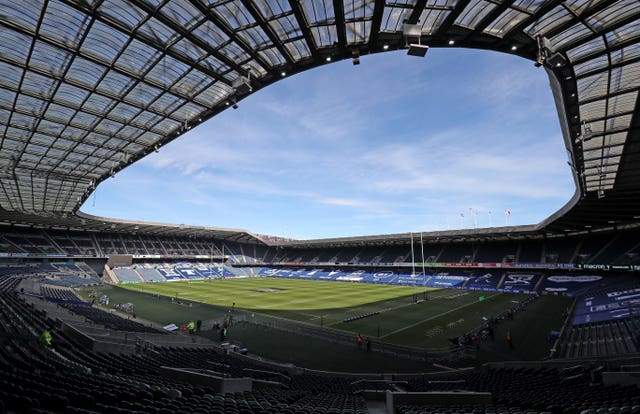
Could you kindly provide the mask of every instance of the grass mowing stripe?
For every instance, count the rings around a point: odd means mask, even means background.
[[[387,334],[381,336],[380,338],[385,338],[395,334],[415,327],[430,320],[438,318],[448,314],[470,306],[475,305],[480,302],[475,302],[468,303],[451,309],[445,312],[430,317],[420,321],[393,331]],[[490,299],[501,295],[503,293],[498,293],[487,297],[486,299]]]

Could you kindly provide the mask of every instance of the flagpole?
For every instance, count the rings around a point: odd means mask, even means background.
[[[411,231],[410,235],[411,241],[411,249],[412,267],[412,277],[415,277],[415,267],[414,248],[413,235]]]
[[[423,289],[425,289],[425,301],[426,299],[426,278],[425,263],[424,250],[423,239],[423,235],[421,231],[420,235],[421,251],[422,262],[423,284]]]

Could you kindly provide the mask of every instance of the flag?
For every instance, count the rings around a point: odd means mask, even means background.
[[[506,215],[510,215],[511,214],[510,210],[506,210],[505,213]]]

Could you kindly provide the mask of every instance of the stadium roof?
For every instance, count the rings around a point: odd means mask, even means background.
[[[578,191],[566,207],[535,228],[541,231],[558,231],[624,224],[640,220],[640,108],[637,101],[640,88],[640,8],[637,0],[161,0],[0,0],[0,219],[56,224],[73,215],[75,221],[88,220],[77,216],[79,207],[102,181],[261,88],[289,75],[333,61],[356,58],[366,54],[407,48],[409,42],[436,47],[471,47],[515,54],[543,65],[549,74]],[[404,23],[418,32],[419,36],[404,36]]]

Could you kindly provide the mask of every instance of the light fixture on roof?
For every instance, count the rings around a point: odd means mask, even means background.
[[[286,72],[283,71],[280,73],[281,77],[285,77],[286,76]]]
[[[330,56],[326,56],[325,59],[326,62],[330,62],[332,61],[332,57]]]
[[[358,49],[354,47],[351,52],[352,52],[352,62],[354,66],[359,65],[360,63],[360,58],[359,51]]]
[[[383,50],[387,50],[389,49],[389,45],[388,44],[384,44],[383,46]]]
[[[549,39],[541,36],[537,36],[536,40],[538,48],[535,66],[539,67],[545,64],[550,67],[554,67],[557,68],[561,67],[566,66],[567,60],[563,54],[555,51]]]
[[[404,23],[403,28],[403,34],[405,38],[405,42],[408,49],[407,55],[420,57],[424,57],[428,51],[429,46],[421,44],[422,29],[418,24],[414,24]],[[417,43],[409,43],[412,41],[415,42],[417,39]]]
[[[519,48],[515,45],[511,46],[511,51],[515,51]]]
[[[159,144],[156,144],[154,147],[154,152],[157,153],[159,152]]]
[[[242,95],[250,93],[253,91],[250,81],[251,81],[251,68],[246,68],[247,76],[240,76],[232,81],[232,87],[234,92]]]
[[[455,43],[455,41],[453,40],[449,40],[448,43],[450,45],[454,45]]]

